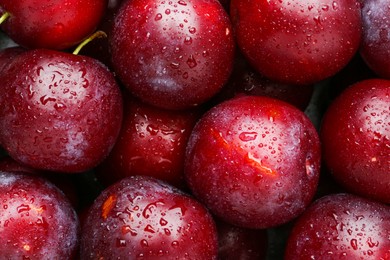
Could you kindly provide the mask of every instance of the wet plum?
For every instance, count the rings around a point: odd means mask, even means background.
[[[53,0],[42,1],[36,0],[20,0],[16,1],[10,0],[0,0],[0,14],[9,13],[9,17],[2,23],[1,28],[6,32],[8,36],[18,44],[27,48],[46,48],[59,50],[68,48],[75,45],[94,32],[98,25],[107,7],[107,0],[82,0],[84,1],[74,0],[63,1]]]
[[[149,104],[169,109],[180,109],[192,107],[206,101],[219,91],[228,79],[232,69],[234,50],[234,43],[229,16],[217,0],[177,0],[173,1],[147,0],[125,1],[117,14],[110,39],[113,66],[121,81],[133,94]]]
[[[0,236],[2,240],[0,247],[0,259],[75,259],[79,243],[79,224],[77,216],[71,205],[62,192],[50,182],[36,176],[31,176],[15,173],[0,172]]]
[[[250,228],[266,228],[282,224],[291,220],[303,211],[310,202],[316,190],[319,177],[320,159],[320,147],[318,135],[313,125],[303,112],[291,105],[282,101],[266,97],[246,96],[232,99],[221,103],[202,116],[195,126],[188,143],[185,164],[185,173],[189,187],[197,198],[201,201],[217,216],[227,222],[238,226]]]
[[[349,194],[345,194],[339,193],[326,196],[319,199],[304,212],[297,220],[288,239],[285,255],[285,260],[316,259],[390,259],[390,206]]]
[[[337,181],[345,188],[349,191],[387,203],[390,203],[390,193],[389,193],[390,181],[390,81],[383,79],[370,79],[361,81],[350,86],[341,93],[328,108],[323,119],[321,129],[321,137],[324,163]]]
[[[327,0],[323,1],[313,0],[292,0],[288,1],[250,0],[246,1],[232,0],[230,12],[238,46],[253,66],[264,76],[276,81],[293,84],[309,84],[318,82],[333,75],[345,66],[357,51],[360,43],[362,22],[361,21],[360,6],[357,0]]]
[[[81,246],[81,259],[190,259],[216,259],[218,247],[217,233],[214,220],[203,205],[187,195],[167,184],[154,178],[146,176],[132,176],[121,180],[104,190],[95,201],[88,211],[82,231]]]
[[[117,142],[107,158],[97,168],[97,176],[99,180],[107,186],[125,177],[132,175],[148,175],[169,182],[169,183],[181,188],[185,186],[184,175],[184,157],[186,145],[190,134],[194,125],[200,114],[198,111],[189,110],[179,111],[164,110],[144,103],[132,98],[128,98],[125,107],[123,123]]]
[[[111,72],[99,62],[88,57],[48,50],[40,49],[25,52],[19,55],[5,68],[0,76],[3,86],[0,96],[0,142],[12,158],[33,168],[62,172],[79,172],[86,171],[94,167],[104,159],[114,145],[120,129],[123,110],[121,92]]]
[[[360,52],[368,66],[381,77],[390,79],[390,38],[388,34],[388,30],[390,25],[390,21],[388,18],[390,14],[389,2],[385,0],[365,0],[362,9],[363,35],[361,45]]]

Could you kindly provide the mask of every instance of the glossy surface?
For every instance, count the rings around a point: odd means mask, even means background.
[[[197,198],[201,201],[217,216],[227,222],[238,226],[252,228],[266,228],[282,224],[289,221],[301,213],[310,202],[316,190],[319,175],[320,159],[320,152],[319,139],[316,131],[309,119],[298,109],[284,102],[270,98],[253,96],[236,98],[219,104],[204,115],[196,125],[190,137],[186,153],[185,172],[189,187]]]
[[[360,6],[356,0],[327,0],[323,1],[315,0],[271,0],[249,0],[245,1],[232,0],[230,12],[234,29],[237,36],[237,43],[251,64],[263,75],[273,80],[293,84],[309,84],[317,82],[333,75],[347,64],[359,47],[361,36],[361,23]]]
[[[228,78],[232,68],[233,61],[234,43],[230,21],[228,15],[217,0],[181,0],[175,1],[153,0],[126,1],[121,7],[116,17],[114,26],[110,41],[113,64],[119,78],[133,94],[149,104],[169,109],[179,109],[192,107],[206,101],[219,91]]]
[[[122,128],[117,141],[112,151],[104,162],[100,164],[97,170],[97,177],[106,185],[112,184],[117,181],[125,177],[133,175],[148,175],[168,182],[176,186],[181,188],[185,186],[184,175],[184,157],[186,145],[193,127],[200,114],[194,111],[170,111],[151,106],[132,98],[128,98],[126,103]]]
[[[295,224],[289,238],[285,253],[285,260],[317,259],[389,259],[390,255],[390,208],[389,206],[348,194],[333,194],[322,198],[315,202],[298,220]]]
[[[382,79],[372,79],[359,82],[349,87],[331,104],[326,113],[323,120],[321,130],[321,137],[324,161],[336,180],[338,180],[343,187],[350,191],[388,203],[390,203],[390,193],[389,193],[390,181],[390,81]]]
[[[148,177],[136,177],[132,176],[123,180],[106,189],[97,199],[88,211],[82,233],[81,254],[81,259],[95,259],[99,258],[110,259],[115,258],[130,259],[216,259],[217,253],[217,233],[214,222],[210,214],[206,211],[205,207],[192,198],[164,183]]]
[[[390,14],[390,9],[388,1],[384,0],[365,0],[362,9],[363,33],[362,41],[360,51],[365,61],[373,71],[374,71],[379,75],[384,78],[390,79],[390,37],[388,33],[390,22],[388,18]]]
[[[72,259],[76,256],[79,240],[79,223],[75,212],[61,191],[57,189],[54,185],[47,181],[38,177],[12,173],[0,172],[0,236],[2,240],[0,247],[0,259]]]
[[[40,169],[63,172],[79,172],[88,170],[94,167],[103,160],[114,144],[118,135],[122,118],[122,96],[113,76],[108,70],[99,63],[91,58],[41,49],[29,51],[19,55],[4,69],[1,78],[4,87],[0,96],[0,123],[0,142],[12,158],[31,167]]]
[[[27,48],[46,48],[59,50],[68,48],[75,45],[94,32],[98,25],[107,7],[107,0],[69,0],[65,1],[51,0],[42,1],[38,0],[0,0],[0,10],[2,15],[5,12],[10,12],[10,17],[0,26],[7,34],[11,38],[17,43]]]

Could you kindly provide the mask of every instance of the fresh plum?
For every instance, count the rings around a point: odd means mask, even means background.
[[[238,46],[250,62],[262,75],[275,81],[293,84],[312,84],[332,76],[346,65],[357,51],[360,43],[362,22],[361,23],[360,5],[357,0],[291,0],[287,1],[253,0],[244,1],[240,0],[232,0],[230,12]]]
[[[196,200],[167,184],[154,178],[146,176],[132,176],[121,180],[104,190],[95,201],[88,211],[82,230],[81,247],[81,259],[216,259],[218,247],[217,233],[214,220],[205,207]]]
[[[182,189],[185,185],[184,174],[184,157],[186,146],[189,136],[196,121],[201,114],[197,111],[176,111],[164,110],[144,103],[133,98],[126,98],[123,123],[117,142],[107,158],[97,167],[96,171],[98,179],[107,186],[125,177],[133,175],[148,175],[168,182]]]
[[[12,158],[33,168],[62,172],[80,172],[90,170],[105,158],[113,146],[119,133],[123,112],[121,92],[111,72],[100,63],[93,59],[84,56],[43,49],[36,49],[19,54],[3,71],[0,77],[3,87],[0,96],[0,142]]]
[[[195,126],[188,143],[185,164],[185,173],[188,185],[196,197],[206,205],[215,215],[228,223],[247,228],[267,228],[282,224],[291,220],[304,211],[312,199],[318,184],[320,164],[320,147],[318,134],[312,123],[304,113],[295,107],[282,101],[266,97],[252,96],[245,96],[232,99],[221,103],[202,116]]]
[[[0,259],[75,259],[79,243],[79,224],[77,216],[74,210],[65,196],[59,189],[50,182],[36,176],[32,176],[16,173],[0,172],[0,199],[1,203],[0,220],[0,236],[2,240],[0,247]]]
[[[192,107],[204,102],[209,99],[221,89],[231,73],[234,54],[234,41],[229,16],[217,0],[179,0],[171,1],[149,0],[124,1],[116,16],[110,40],[113,67],[122,83],[137,97],[149,104],[168,109],[180,109]]]
[[[389,107],[390,101],[390,81],[383,79],[368,79],[354,84],[343,91],[332,103],[327,110],[322,121],[321,132],[321,137],[324,163],[337,181],[345,188],[349,191],[387,203],[390,203],[390,195],[389,191],[390,183],[390,111]]]
[[[0,0],[0,14],[9,13],[9,17],[2,23],[1,27],[13,41],[22,46],[28,48],[46,48],[59,50],[68,48],[75,45],[94,32],[98,25],[107,7],[107,0],[69,0],[65,1],[51,0],[42,1],[38,0]]]
[[[319,199],[304,212],[297,220],[288,239],[285,255],[285,260],[318,259],[362,259],[366,260],[371,259],[390,259],[390,206],[349,194],[338,193],[326,196]]]
[[[390,38],[388,35],[388,29],[390,25],[390,21],[388,18],[390,14],[389,3],[387,0],[364,0],[362,8],[362,17],[363,31],[360,52],[364,60],[371,69],[381,77],[388,79],[390,79]]]

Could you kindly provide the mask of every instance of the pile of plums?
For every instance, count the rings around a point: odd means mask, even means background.
[[[390,259],[390,18],[390,0],[66,0],[0,0],[0,147],[0,259],[275,259]]]

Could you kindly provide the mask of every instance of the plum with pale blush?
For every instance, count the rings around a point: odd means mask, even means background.
[[[361,81],[350,86],[339,95],[328,108],[323,118],[321,129],[321,136],[324,164],[339,184],[350,192],[381,201],[385,203],[390,203],[390,195],[389,191],[390,183],[390,111],[389,107],[390,101],[390,81],[383,79],[370,79]]]
[[[194,199],[170,185],[151,177],[145,176],[130,176],[105,189],[97,198],[87,213],[82,231],[81,246],[81,259],[95,259],[100,258],[111,259],[217,259],[218,241],[215,223],[211,215],[204,206]]]
[[[390,255],[390,206],[349,194],[338,193],[323,197],[314,202],[297,220],[293,227],[287,242],[287,246],[285,250],[285,260],[313,259],[389,259]]]
[[[79,242],[79,224],[77,216],[70,203],[61,191],[50,182],[42,178],[35,176],[31,176],[19,173],[0,172],[0,199],[1,203],[0,220],[1,225],[0,234],[2,241],[0,248],[0,259],[75,259],[77,253]]]
[[[121,92],[112,73],[101,63],[91,58],[62,52],[42,49],[37,49],[24,52],[13,59],[0,76],[3,86],[0,98],[0,142],[8,154],[15,160],[32,168],[60,172],[73,173],[87,171],[99,164],[108,154],[115,142],[120,130],[123,110]]]
[[[110,45],[113,67],[122,83],[137,97],[149,104],[167,109],[183,109],[193,107],[205,102],[218,92],[227,81],[232,69],[234,53],[234,39],[229,16],[217,0],[190,0],[170,1],[148,0],[124,1],[116,15],[110,39]]]
[[[117,142],[107,158],[96,169],[97,176],[100,181],[107,186],[125,177],[133,175],[148,175],[168,182],[171,184],[181,188],[185,187],[184,172],[184,157],[186,145],[193,127],[200,114],[198,110],[170,111],[151,106],[133,98],[126,96],[124,116],[122,127]]]
[[[108,0],[85,0],[81,1],[77,0],[64,1],[50,0],[43,1],[29,0],[21,0],[17,1],[9,0],[0,0],[0,14],[9,13],[9,17],[2,23],[1,27],[12,40],[23,47],[31,49],[38,48],[46,48],[60,50],[66,49],[77,44],[92,34],[97,27],[107,7]]]
[[[390,23],[388,18],[390,14],[390,10],[388,7],[388,1],[384,0],[365,0],[362,9],[362,38],[360,52],[364,60],[371,69],[380,77],[390,79],[390,38],[387,33]]]
[[[313,125],[306,115],[296,107],[282,101],[266,97],[252,96],[245,96],[232,99],[221,103],[213,108],[203,115],[194,128],[187,145],[185,165],[185,174],[189,188],[197,198],[201,201],[218,217],[228,223],[247,228],[268,228],[286,223],[302,213],[311,201],[317,188],[320,165],[320,147],[318,135]]]
[[[362,28],[360,3],[356,0],[326,0],[322,1],[314,0],[271,1],[257,0],[250,0],[246,1],[231,0],[230,13],[238,45],[249,62],[253,65],[256,70],[269,79],[290,84],[300,84],[304,85],[316,83],[332,76],[342,69],[351,59],[358,50],[360,44]]]

